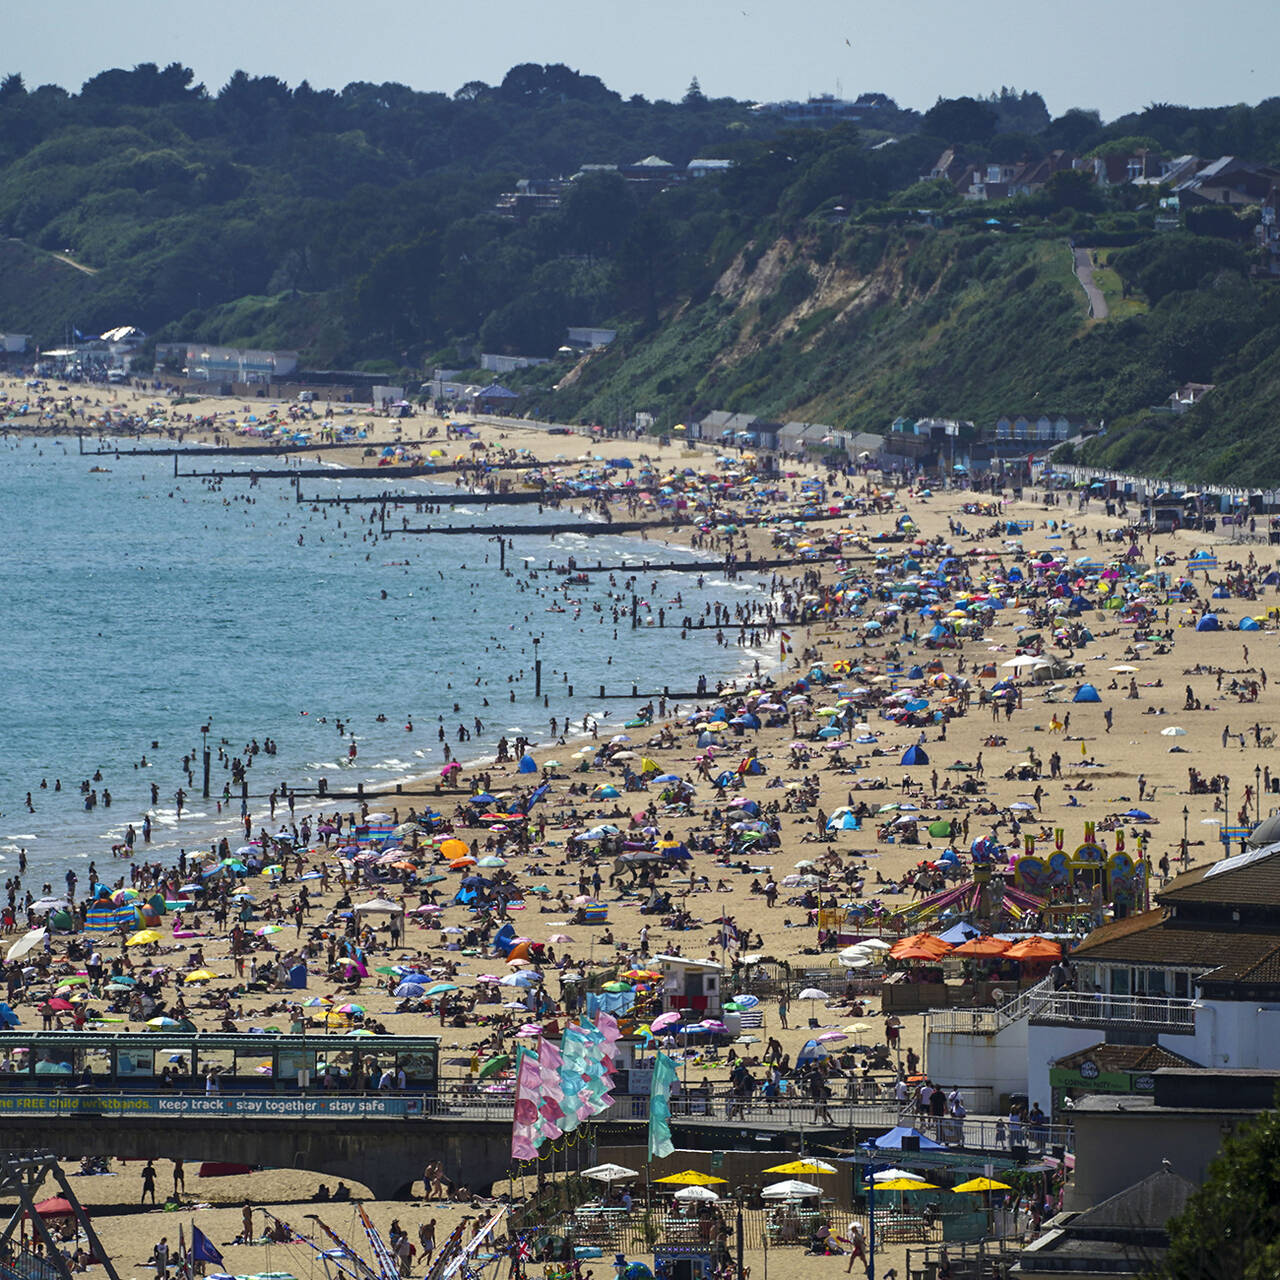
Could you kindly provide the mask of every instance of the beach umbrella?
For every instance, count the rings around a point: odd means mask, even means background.
[[[1187,732],[1186,729],[1178,726],[1171,726],[1160,731],[1162,736],[1175,737],[1186,736]]]
[[[938,1189],[937,1184],[932,1184],[912,1177],[880,1181],[876,1183],[876,1189],[890,1191],[907,1191],[934,1190]]]
[[[174,1029],[179,1028],[182,1024],[177,1019],[161,1016],[150,1019],[146,1023],[146,1025],[157,1029]]]
[[[214,980],[218,975],[206,968],[196,970],[185,976],[184,981],[186,983],[204,982]]]
[[[719,1202],[721,1198],[718,1194],[706,1187],[700,1186],[688,1186],[682,1188],[674,1193],[674,1199],[686,1202]]]
[[[583,1171],[581,1176],[609,1184],[620,1181],[624,1181],[638,1176],[639,1172],[614,1163],[604,1163]]]
[[[27,933],[10,947],[6,955],[7,960],[12,961],[22,958],[28,954],[43,942],[47,934],[47,930],[43,928],[38,928]]]
[[[425,988],[416,983],[408,982],[403,982],[395,988],[393,994],[399,998],[409,998],[413,999],[422,998],[425,994]]]
[[[137,932],[126,940],[126,946],[137,946],[160,942],[162,936],[158,930],[152,929],[144,929]]]
[[[799,1159],[786,1163],[764,1169],[763,1173],[775,1173],[796,1175],[834,1174],[838,1171],[834,1166],[824,1161],[811,1157],[806,1159]]]
[[[990,936],[974,938],[955,947],[951,954],[971,958],[985,958],[1001,956],[1008,952],[1011,944],[1006,940]]]
[[[487,1079],[498,1074],[510,1066],[511,1060],[507,1054],[499,1054],[486,1060],[479,1068],[478,1079]]]
[[[988,1177],[983,1176],[974,1178],[950,1188],[954,1193],[987,1192],[998,1190],[1011,1190],[1010,1184],[1005,1184]]]
[[[765,1199],[795,1199],[821,1195],[822,1191],[820,1187],[794,1179],[788,1179],[764,1188],[761,1194]]]
[[[703,1173],[695,1170],[686,1170],[681,1172],[656,1179],[653,1181],[660,1183],[683,1186],[705,1186],[728,1183],[726,1179],[715,1175]]]
[[[1035,936],[1020,941],[1012,945],[1005,954],[1007,958],[1020,960],[1037,959],[1056,959],[1062,956],[1062,948],[1060,944],[1050,939]]]

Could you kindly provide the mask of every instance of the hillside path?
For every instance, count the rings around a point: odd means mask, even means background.
[[[1108,319],[1109,307],[1103,294],[1095,282],[1093,276],[1093,268],[1090,249],[1075,247],[1073,251],[1074,267],[1075,273],[1089,300],[1091,317],[1099,321]]]

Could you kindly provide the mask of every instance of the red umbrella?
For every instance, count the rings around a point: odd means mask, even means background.
[[[59,996],[46,1001],[46,1007],[51,1010],[61,1012],[74,1010],[74,1005]]]

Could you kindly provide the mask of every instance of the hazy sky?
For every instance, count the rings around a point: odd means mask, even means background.
[[[1156,100],[1204,106],[1257,101],[1280,93],[1280,3],[1272,0],[1101,0],[770,0],[452,0],[213,0],[199,4],[160,0],[68,0],[45,6],[6,0],[0,48],[0,72],[21,71],[30,86],[53,81],[73,90],[99,69],[181,60],[213,91],[237,68],[336,89],[353,80],[390,81],[451,93],[469,79],[497,83],[509,67],[520,62],[561,62],[597,76],[622,94],[678,99],[695,73],[707,95],[766,101],[829,92],[884,91],[903,105],[925,109],[939,96],[986,93],[1003,85],[1039,89],[1054,115],[1071,106],[1097,107],[1108,119]]]

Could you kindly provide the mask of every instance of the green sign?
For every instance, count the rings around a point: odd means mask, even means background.
[[[724,1164],[724,1153],[721,1151],[713,1151],[711,1154],[711,1169],[721,1169]]]
[[[260,1095],[248,1096],[117,1095],[13,1093],[0,1095],[0,1116],[89,1113],[110,1116],[146,1115],[183,1117],[209,1115],[280,1118],[303,1117],[402,1117],[424,1114],[424,1099],[418,1096],[325,1097]]]

